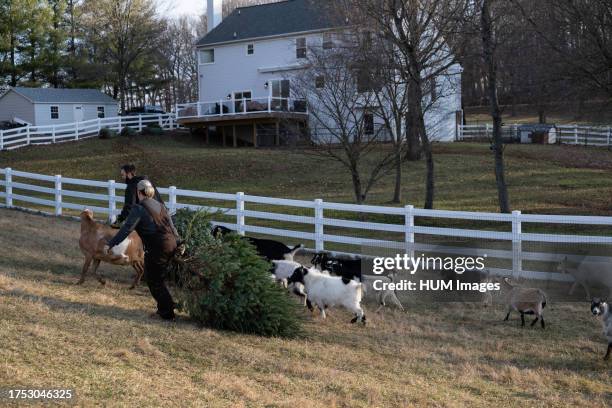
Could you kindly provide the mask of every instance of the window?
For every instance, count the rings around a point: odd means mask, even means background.
[[[253,55],[254,53],[254,44],[248,44],[247,47],[247,55]]]
[[[315,79],[315,86],[317,89],[321,89],[325,87],[325,77],[322,75],[317,75]]]
[[[378,80],[377,82],[377,73],[371,71],[366,68],[357,69],[356,73],[357,91],[360,93],[364,93],[369,92],[378,91],[382,88]]]
[[[296,57],[297,59],[301,59],[306,58],[306,38],[302,37],[296,39]]]
[[[252,95],[251,91],[246,91],[242,92],[234,92],[234,99],[238,100],[247,99],[245,100],[250,100],[252,96]]]
[[[325,49],[332,49],[334,45],[332,35],[332,33],[324,33],[323,36],[322,48]]]
[[[50,110],[51,119],[59,119],[59,107],[57,106],[52,106],[51,105]]]
[[[211,64],[215,62],[215,56],[214,49],[210,49],[208,50],[203,50],[199,51],[199,63],[202,64]]]
[[[104,106],[100,106],[98,107],[97,108],[97,117],[100,118],[105,118],[105,108]]]
[[[363,118],[364,133],[367,135],[373,135],[374,133],[374,115],[371,113],[364,113]]]

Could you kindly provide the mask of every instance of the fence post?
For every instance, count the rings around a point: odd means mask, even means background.
[[[108,218],[111,223],[114,223],[116,220],[116,216],[115,212],[116,210],[116,206],[115,181],[113,180],[108,180],[108,185],[109,207],[109,218]]]
[[[75,140],[78,140],[79,136],[78,122],[76,122],[75,125]]]
[[[163,128],[163,123],[162,116],[163,115],[159,114],[158,119],[158,124],[160,128]]]
[[[27,125],[26,128],[26,141],[27,145],[30,145],[30,136],[31,138],[30,131],[30,125]]]
[[[512,262],[512,274],[513,278],[517,278],[521,276],[522,270],[522,229],[520,217],[521,215],[521,211],[512,211],[512,251],[513,255]]]
[[[52,127],[52,143],[56,143],[56,127],[54,124]]]
[[[119,132],[121,131],[122,123],[122,118],[120,115],[118,118],[118,127],[117,131]],[[110,127],[110,124],[109,125]]]
[[[97,121],[97,129],[98,135],[101,129],[101,118],[98,118]]]
[[[405,205],[405,246],[406,252],[410,257],[414,257],[414,205]]]
[[[323,199],[317,199],[313,202],[315,202],[315,248],[317,252],[324,250],[323,227],[324,229],[323,222]]]
[[[6,168],[5,173],[5,180],[6,184],[5,188],[6,200],[6,206],[10,209],[13,205],[12,190],[12,169],[10,168]]]
[[[239,191],[236,195],[236,206],[237,230],[238,234],[243,235],[245,234],[244,227],[245,225],[244,208],[245,210],[244,193]]]
[[[55,215],[58,216],[62,215],[62,176],[60,175],[55,175]]]
[[[607,146],[610,147],[610,141],[612,134],[612,127],[609,126],[608,128],[607,135]],[[0,149],[1,151],[1,147]]]
[[[575,144],[578,144],[578,129],[577,125],[574,125],[574,136]]]
[[[138,124],[139,128],[139,132],[142,132],[142,115],[139,115],[139,119]]]
[[[171,214],[175,213],[177,208],[176,207],[177,202],[176,195],[176,187],[174,186],[170,186],[169,189],[169,209]]]
[[[4,137],[3,132],[4,134],[3,130],[0,130],[0,151],[4,149],[3,143],[4,141]]]

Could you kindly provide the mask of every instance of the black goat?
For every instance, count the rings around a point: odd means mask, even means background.
[[[293,260],[293,257],[297,251],[303,247],[303,245],[299,244],[293,247],[288,247],[283,243],[273,240],[250,237],[242,237],[249,241],[255,248],[259,255],[269,261],[276,260]],[[236,232],[222,226],[215,226],[212,231],[212,235],[216,237],[220,234],[223,235]]]
[[[342,281],[347,285],[352,280],[362,281],[361,259],[343,259],[334,257],[327,253],[316,253],[311,261],[312,265],[317,267],[322,270],[328,270],[331,274],[342,277]]]

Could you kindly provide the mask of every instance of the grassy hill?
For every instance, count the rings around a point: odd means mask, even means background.
[[[176,324],[153,321],[147,317],[155,305],[145,286],[128,292],[132,270],[102,264],[100,271],[109,279],[106,287],[100,287],[92,276],[81,286],[75,286],[83,259],[78,248],[79,223],[62,219],[31,215],[9,209],[0,211],[0,384],[12,387],[70,387],[76,390],[78,406],[351,407],[460,406],[486,407],[565,406],[608,406],[612,398],[611,367],[601,361],[605,348],[598,321],[591,316],[587,303],[551,303],[545,310],[548,328],[520,328],[517,314],[510,322],[503,322],[504,310],[499,306],[484,308],[478,304],[432,303],[418,304],[403,296],[407,313],[389,309],[375,315],[373,305],[366,306],[369,323],[367,327],[349,325],[350,314],[334,308],[325,323],[307,315],[307,337],[294,340],[271,339],[210,330],[198,327],[182,315]]]

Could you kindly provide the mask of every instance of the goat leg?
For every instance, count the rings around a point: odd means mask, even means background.
[[[532,322],[530,326],[532,326],[532,327],[536,324],[539,319],[540,318],[536,315],[535,319]]]
[[[604,360],[608,360],[609,358],[610,353],[612,349],[612,342],[609,342],[608,344],[607,351],[604,357]]]
[[[509,320],[509,316],[510,316],[511,311],[510,309],[507,313],[506,318],[505,316],[504,321],[508,321]]]
[[[105,285],[106,282],[105,281],[102,277],[97,271],[99,266],[101,262],[101,260],[97,259],[95,259],[93,263],[93,272],[94,274],[97,278],[99,282],[103,285]]]
[[[521,326],[524,327],[525,325],[525,323],[524,312],[520,312],[521,318]]]
[[[136,262],[132,265],[136,273],[134,280],[132,284],[129,289],[131,290],[135,288],[139,283],[144,273],[144,269],[141,263],[140,262]]]
[[[540,317],[541,321],[541,326],[543,330],[545,328],[545,324],[543,316]]]
[[[92,261],[92,258],[90,257],[86,257],[85,261],[82,268],[81,276],[79,280],[76,284],[79,285],[83,283],[84,283],[86,274],[88,271]]]

